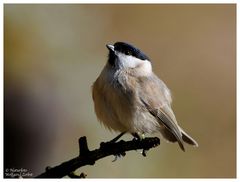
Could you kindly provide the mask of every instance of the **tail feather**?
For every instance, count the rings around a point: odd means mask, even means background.
[[[185,151],[184,145],[182,140],[178,140],[174,134],[167,129],[165,128],[163,128],[159,131],[161,131],[161,133],[166,140],[172,142],[178,142],[179,145],[182,150]]]
[[[182,137],[183,141],[191,145],[195,145],[194,146],[198,147],[198,143],[191,137],[185,132],[181,129]]]
[[[168,130],[165,128],[163,128],[159,131],[161,131],[161,133],[165,139],[171,142],[178,142],[179,145],[182,150],[185,151],[185,150],[184,146],[183,141],[191,145],[196,146],[197,148],[198,144],[198,143],[184,131],[179,127],[180,130],[182,135],[182,140],[184,141],[179,140]]]

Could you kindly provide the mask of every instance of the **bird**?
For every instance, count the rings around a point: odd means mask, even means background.
[[[151,134],[160,133],[165,140],[169,142],[177,142],[181,149],[185,151],[184,142],[194,146],[198,147],[198,143],[179,126],[174,113],[171,107],[172,99],[170,90],[162,80],[153,72],[150,58],[143,52],[132,44],[124,42],[117,42],[113,44],[107,44],[106,46],[109,52],[107,61],[103,69],[92,86],[92,96],[94,104],[94,110],[99,121],[107,128],[112,131],[121,132],[120,136],[126,133],[130,133],[131,134],[139,139],[143,138],[145,134]]]

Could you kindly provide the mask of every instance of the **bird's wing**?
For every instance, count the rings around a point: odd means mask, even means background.
[[[140,101],[147,111],[156,118],[160,125],[161,126],[162,126],[170,132],[175,137],[179,144],[179,145],[183,151],[184,149],[182,137],[181,131],[178,126],[174,115],[170,105],[171,99],[167,98],[171,95],[166,95],[165,91],[169,91],[165,84],[161,81],[159,80],[157,76],[153,75],[152,77],[145,77],[139,78],[139,83],[141,88],[139,90],[139,95]],[[169,94],[171,93],[166,93]]]

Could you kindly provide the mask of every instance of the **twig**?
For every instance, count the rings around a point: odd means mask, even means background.
[[[79,156],[74,158],[59,165],[51,168],[52,167],[47,167],[45,172],[35,177],[38,178],[61,178],[65,176],[74,177],[76,178],[76,176],[73,172],[77,169],[83,166],[88,165],[94,165],[96,161],[107,156],[114,155],[122,155],[124,156],[126,151],[141,149],[143,149],[143,156],[146,155],[145,151],[157,146],[160,144],[160,139],[156,137],[153,138],[151,137],[140,140],[123,141],[123,140],[120,141],[115,143],[109,142],[100,144],[100,148],[92,151],[89,151],[87,144],[87,140],[85,136],[79,139],[79,147],[80,149]],[[80,176],[78,177],[82,177],[84,176]]]

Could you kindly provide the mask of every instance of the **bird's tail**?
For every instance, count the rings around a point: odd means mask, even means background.
[[[184,131],[182,130],[184,129],[179,128],[181,129],[182,137],[183,141],[191,145],[193,145],[197,147],[198,147],[198,143]]]
[[[184,146],[183,141],[189,144],[197,147],[198,145],[198,143],[184,131],[183,130],[183,129],[179,127],[179,129],[182,135],[182,140],[175,138],[177,137],[173,135],[173,133],[168,130],[169,129],[163,128],[161,129],[161,133],[166,140],[172,142],[178,142],[179,145],[182,150],[185,151],[185,150]]]

